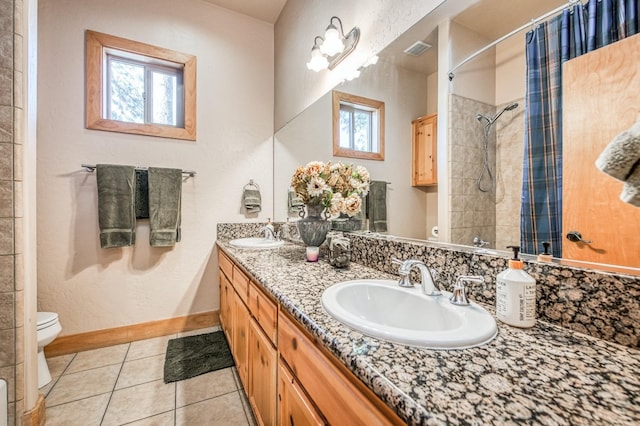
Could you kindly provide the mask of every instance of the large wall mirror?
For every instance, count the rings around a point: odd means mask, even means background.
[[[373,179],[388,182],[387,207],[388,235],[412,239],[437,241],[436,227],[447,224],[448,243],[473,247],[475,238],[488,242],[482,249],[502,253],[506,245],[519,244],[525,105],[525,30],[499,44],[458,70],[445,92],[442,85],[451,66],[495,40],[528,22],[566,3],[560,0],[514,3],[509,0],[483,0],[466,9],[456,1],[448,0],[379,53],[378,63],[363,69],[359,78],[339,84],[334,90],[383,101],[385,105],[385,160],[379,161],[354,159],[354,163],[367,167]],[[287,193],[291,176],[296,167],[311,161],[345,161],[332,155],[332,92],[328,92],[276,132],[274,139],[274,218],[279,221],[298,218],[287,211]],[[448,166],[447,183],[432,187],[415,187],[411,185],[411,162],[412,120],[434,113],[438,113],[438,125],[447,125],[447,150],[438,150],[438,156],[445,156]],[[439,64],[438,40],[443,21],[448,21],[446,38],[451,63]],[[418,57],[403,52],[418,41],[432,46]],[[563,262],[601,269],[613,269],[564,258]],[[446,220],[442,217],[443,208],[438,206],[438,199],[447,199]],[[620,269],[627,273],[640,274],[640,266]],[[493,126],[487,132],[486,119],[493,121]],[[445,198],[437,191],[448,191]],[[637,234],[640,230],[628,229]]]

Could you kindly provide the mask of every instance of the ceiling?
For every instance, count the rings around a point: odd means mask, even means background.
[[[439,22],[448,18],[478,34],[488,40],[496,40],[532,20],[541,16],[562,5],[567,3],[567,0],[550,0],[518,1],[516,5],[513,0],[480,0],[460,13],[454,12],[457,1],[449,1],[437,8],[426,18],[416,24],[380,53],[380,56],[402,67],[427,74],[435,73],[438,68],[438,60],[437,45],[438,41],[437,26]],[[404,54],[403,50],[419,40],[432,44],[432,48],[419,57],[414,57]]]
[[[203,0],[205,1],[233,11],[253,17],[260,20],[274,24],[286,2],[286,0]]]

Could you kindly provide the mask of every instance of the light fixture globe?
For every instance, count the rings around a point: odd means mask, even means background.
[[[324,41],[320,47],[321,52],[328,56],[333,56],[340,53],[344,50],[344,43],[340,34],[337,28],[331,23],[327,28],[324,37]]]
[[[325,57],[317,46],[316,44],[312,49],[310,61],[306,64],[308,69],[313,71],[318,72],[328,67],[328,61],[326,57]]]

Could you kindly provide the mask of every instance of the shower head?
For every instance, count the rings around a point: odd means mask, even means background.
[[[518,107],[518,103],[515,103],[515,102],[508,105],[504,108],[490,120],[490,123],[492,123],[496,121],[505,111],[509,111],[513,110]]]
[[[486,120],[488,123],[491,122],[491,119],[488,117],[482,114],[478,114],[480,113],[476,114],[476,119],[481,122],[482,120]]]

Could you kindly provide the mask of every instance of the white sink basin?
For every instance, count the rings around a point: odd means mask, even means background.
[[[387,280],[356,280],[338,283],[326,289],[322,296],[322,305],[329,314],[346,325],[367,335],[398,343],[435,349],[462,349],[482,345],[492,340],[497,335],[497,327],[493,316],[478,304],[472,302],[467,306],[452,305],[449,300],[451,293],[445,292],[440,296],[424,296],[418,286],[411,288],[398,287],[397,281]]]
[[[269,240],[265,238],[259,238],[256,237],[252,238],[243,238],[231,240],[229,244],[236,248],[255,249],[268,249],[280,247],[284,245],[284,241],[280,240]]]

